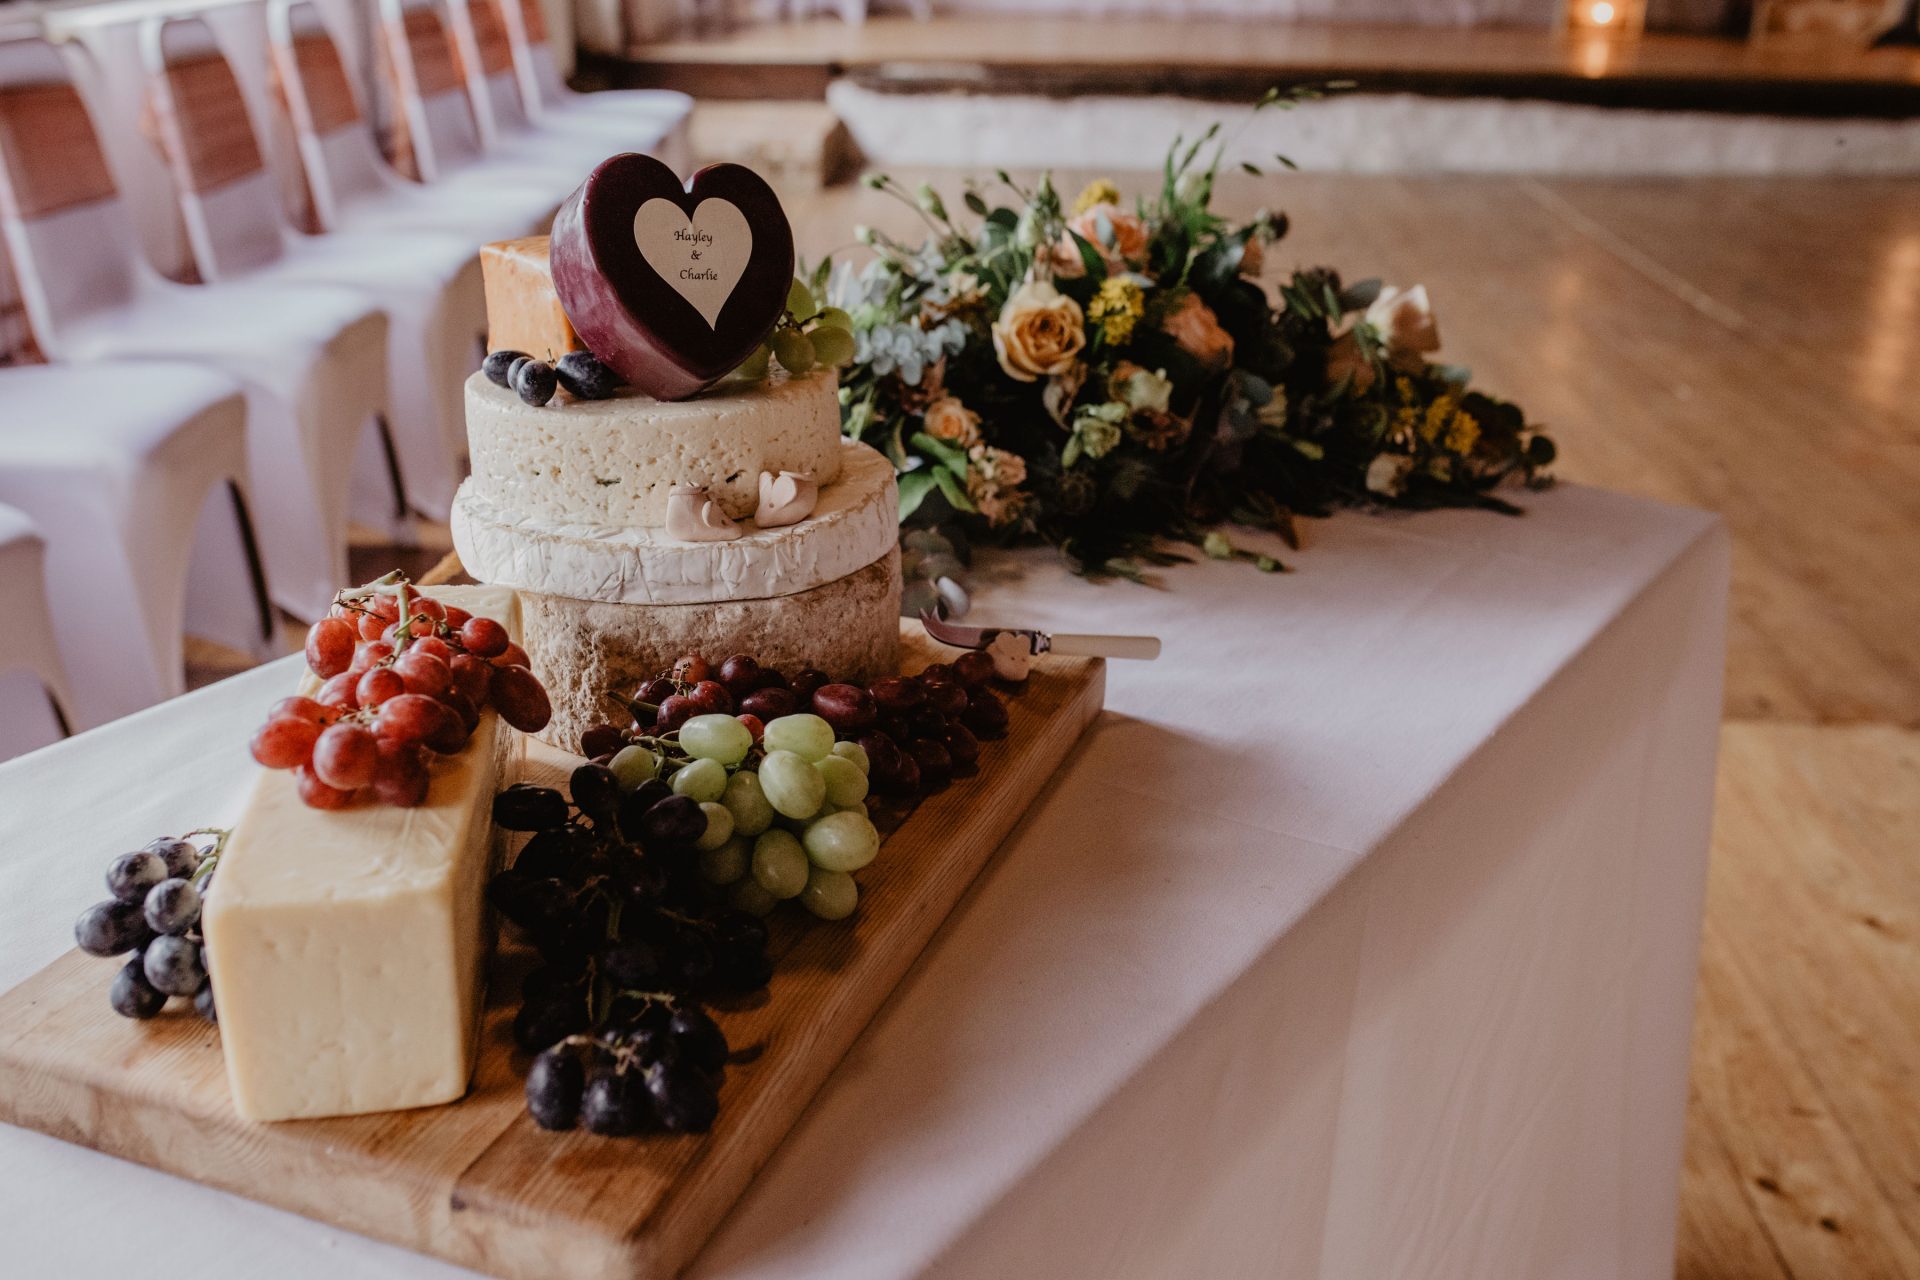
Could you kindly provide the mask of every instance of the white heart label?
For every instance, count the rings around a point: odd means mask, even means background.
[[[650,267],[689,302],[711,328],[743,274],[752,253],[752,231],[745,215],[731,202],[715,198],[703,199],[690,218],[671,200],[657,196],[642,204],[634,217],[634,240]]]

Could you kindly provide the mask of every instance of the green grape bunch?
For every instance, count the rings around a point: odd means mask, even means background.
[[[776,360],[789,374],[802,375],[819,365],[839,369],[853,361],[855,350],[851,316],[839,308],[819,305],[808,285],[797,277],[791,284],[784,313],[765,342],[740,367],[738,375],[751,380],[766,376],[770,360]]]

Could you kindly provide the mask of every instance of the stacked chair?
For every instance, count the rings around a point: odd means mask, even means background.
[[[74,8],[8,4],[0,21],[0,601],[18,638],[0,675],[0,758],[68,728],[86,728],[181,692],[187,632],[262,656],[277,647],[276,607],[302,621],[319,616],[346,579],[349,524],[371,525],[405,538],[414,514],[441,520],[466,466],[461,386],[485,347],[477,245],[540,231],[593,163],[620,150],[647,150],[685,166],[687,98],[663,92],[575,95],[561,83],[536,0],[112,0]],[[369,66],[342,52],[366,48]]]
[[[0,505],[0,608],[8,619],[9,643],[0,650],[0,759],[48,744],[68,732],[70,701],[44,586],[44,540],[28,516],[15,509]]]

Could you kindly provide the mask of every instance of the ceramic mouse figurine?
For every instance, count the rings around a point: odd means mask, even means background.
[[[704,486],[685,483],[675,485],[670,492],[666,515],[666,530],[669,537],[684,541],[700,542],[732,540],[741,536],[742,530],[710,496]]]
[[[1032,659],[1031,642],[1021,636],[1003,633],[994,637],[985,650],[992,660],[996,676],[1007,681],[1024,681],[1029,675]]]
[[[819,495],[818,485],[807,475],[784,470],[777,474],[763,471],[759,477],[759,503],[753,522],[762,529],[791,525],[807,518],[814,511]]]

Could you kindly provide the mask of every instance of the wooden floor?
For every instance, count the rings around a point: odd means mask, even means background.
[[[925,22],[885,15],[855,27],[830,18],[750,25],[730,32],[632,45],[621,69],[627,82],[685,89],[701,97],[819,97],[836,75],[899,92],[1170,93],[1221,100],[1248,101],[1270,84],[1353,77],[1364,91],[1540,97],[1621,105],[1833,114],[1914,114],[1920,101],[1920,53],[1899,48],[1865,52],[1832,41],[1777,37],[1759,41],[1657,34],[1631,41],[1529,30],[1232,21],[1115,15],[1100,18],[1095,39],[1084,17],[1004,14],[944,15]]]
[[[1223,184],[1225,206],[1285,208],[1294,224],[1274,263],[1331,263],[1433,291],[1447,356],[1527,406],[1559,439],[1567,478],[1719,510],[1733,531],[1735,575],[1719,805],[1700,986],[1678,1274],[1684,1280],[1920,1280],[1920,643],[1920,200],[1912,183],[1777,180],[1656,182],[1297,175],[1261,181],[1235,176]],[[882,196],[849,186],[789,197],[803,255],[844,247],[857,222],[912,234],[914,216]]]

